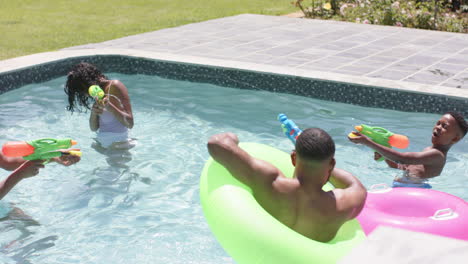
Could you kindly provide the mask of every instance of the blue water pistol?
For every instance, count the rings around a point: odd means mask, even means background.
[[[281,122],[281,126],[283,130],[283,133],[291,140],[294,145],[296,142],[297,137],[302,133],[302,131],[292,120],[288,119],[286,115],[284,114],[279,114],[277,119]]]

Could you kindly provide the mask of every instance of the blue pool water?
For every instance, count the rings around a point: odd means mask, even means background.
[[[292,150],[292,144],[282,133],[276,115],[284,112],[302,128],[313,126],[321,127],[332,135],[337,145],[337,166],[356,174],[367,187],[377,183],[391,184],[393,177],[399,172],[373,161],[373,151],[350,143],[346,136],[356,124],[378,125],[410,137],[409,151],[418,151],[429,145],[432,128],[440,116],[435,114],[408,113],[334,103],[285,94],[225,88],[213,85],[169,80],[153,76],[109,74],[112,78],[120,79],[129,89],[135,120],[132,136],[137,139],[137,146],[126,152],[102,154],[91,147],[94,135],[88,128],[89,113],[70,113],[65,111],[66,99],[63,89],[64,78],[27,86],[0,95],[0,143],[11,140],[26,140],[47,137],[70,137],[78,141],[83,153],[82,161],[70,168],[50,163],[38,176],[22,181],[4,198],[2,210],[10,210],[9,215],[0,221],[0,263],[234,263],[217,242],[205,221],[199,200],[198,189],[199,175],[208,156],[205,143],[211,134],[229,131],[237,133],[241,141],[253,141],[268,144],[286,151]],[[431,181],[435,189],[448,192],[468,200],[468,192],[464,186],[468,178],[468,142],[465,138],[450,151],[446,168],[441,176]],[[1,179],[9,174],[5,171],[0,171]]]

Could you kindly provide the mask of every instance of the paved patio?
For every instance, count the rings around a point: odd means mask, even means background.
[[[64,50],[93,49],[126,49],[223,60],[279,66],[297,69],[318,71],[384,80],[390,80],[454,88],[468,89],[468,34],[464,34],[383,26],[349,23],[343,22],[245,14],[236,16],[218,19],[126,37],[100,43],[72,47]]]

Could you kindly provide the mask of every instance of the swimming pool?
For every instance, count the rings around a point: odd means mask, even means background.
[[[234,263],[212,236],[204,218],[199,201],[198,186],[199,175],[207,158],[206,141],[211,134],[227,131],[237,132],[241,141],[253,141],[272,145],[285,151],[293,149],[290,141],[283,136],[276,115],[284,112],[301,127],[316,126],[323,128],[333,136],[337,146],[337,166],[353,172],[368,187],[376,183],[390,183],[398,172],[373,161],[373,153],[369,149],[349,143],[346,136],[355,125],[363,123],[382,126],[394,132],[409,135],[411,142],[409,151],[418,151],[429,145],[432,127],[440,115],[402,112],[342,104],[286,94],[226,88],[214,85],[164,79],[157,76],[112,74],[108,77],[120,79],[129,89],[135,120],[132,136],[137,139],[137,146],[125,153],[100,154],[91,147],[93,135],[88,126],[88,114],[71,114],[65,111],[66,99],[63,89],[65,78],[25,86],[0,95],[0,141],[32,139],[44,137],[73,137],[83,152],[82,162],[68,168],[52,163],[37,176],[19,183],[4,199],[23,211],[26,216],[0,221],[1,263]],[[468,148],[467,137],[450,151],[446,167],[442,175],[431,181],[435,189],[445,191],[468,200],[468,193],[460,183],[468,179],[468,155],[462,151]],[[5,177],[9,173],[1,170],[0,177]]]

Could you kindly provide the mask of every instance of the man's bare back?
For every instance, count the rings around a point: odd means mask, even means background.
[[[334,238],[337,232],[343,223],[357,216],[363,206],[366,195],[366,190],[358,180],[348,172],[333,167],[336,161],[332,158],[323,162],[310,161],[300,157],[295,152],[291,155],[292,161],[295,166],[295,178],[287,178],[272,164],[252,157],[238,146],[238,137],[230,133],[226,133],[212,136],[208,143],[208,148],[213,158],[224,166],[238,179],[252,188],[255,198],[263,208],[278,220],[295,231],[305,236],[318,241],[327,242]],[[322,186],[329,180],[338,188],[327,192],[322,190]]]

